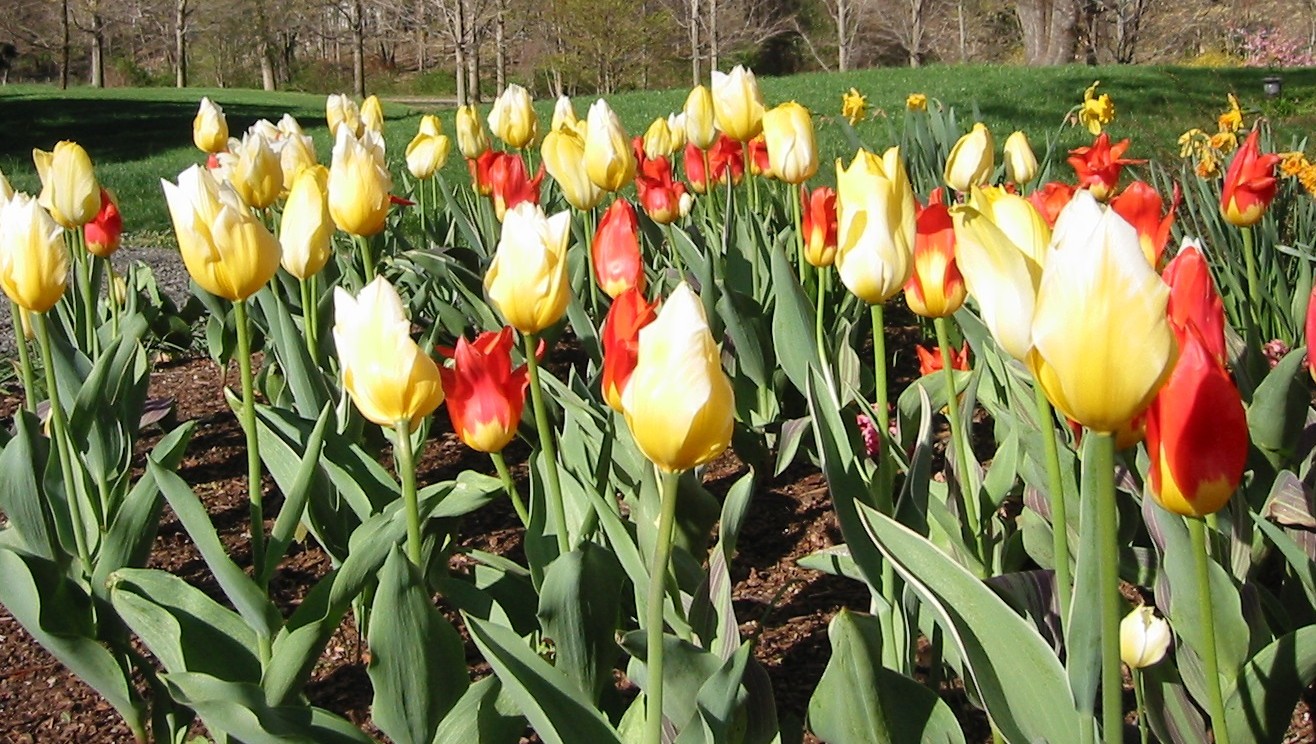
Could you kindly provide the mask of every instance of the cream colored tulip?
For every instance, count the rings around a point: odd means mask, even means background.
[[[779,180],[795,185],[802,183],[815,175],[818,169],[818,155],[810,110],[793,101],[775,107],[763,115],[763,127],[771,170]]]
[[[22,309],[31,312],[46,312],[56,304],[66,289],[68,270],[68,253],[62,240],[63,230],[33,198],[24,193],[16,193],[0,205],[0,286],[8,297]]]
[[[1156,617],[1153,608],[1145,604],[1134,608],[1121,622],[1119,627],[1121,660],[1132,669],[1142,669],[1156,664],[1163,659],[1169,648],[1172,638],[1170,627],[1166,619]]]
[[[472,104],[459,107],[456,116],[456,128],[458,147],[464,158],[469,159],[475,159],[491,148],[490,144],[477,110]]]
[[[990,131],[981,123],[975,123],[971,131],[960,138],[952,148],[948,157],[944,173],[945,183],[956,191],[967,192],[974,186],[984,185],[991,180],[995,168],[994,153],[994,142]]]
[[[274,204],[283,190],[283,175],[280,156],[275,153],[272,143],[263,134],[248,131],[234,151],[236,159],[227,175],[229,181],[246,204],[255,209],[264,209]]]
[[[441,121],[437,116],[430,114],[422,115],[418,128],[418,133],[433,136],[439,136],[443,134]]]
[[[743,143],[752,139],[761,132],[764,109],[763,99],[753,72],[738,64],[729,74],[714,70],[712,74],[712,85],[713,109],[718,128],[733,139]]]
[[[646,457],[665,472],[680,472],[710,462],[729,446],[734,424],[734,395],[730,381],[721,366],[720,353],[710,331],[701,301],[686,283],[682,281],[663,304],[655,320],[640,330],[636,365],[622,393],[622,408],[633,438]]]
[[[285,113],[280,119],[276,126],[282,137],[291,137],[305,135],[300,124],[292,115]]]
[[[583,211],[591,209],[599,204],[606,192],[590,179],[585,166],[585,140],[574,127],[567,126],[550,132],[544,139],[541,150],[543,164],[548,173],[560,185],[564,197],[572,207]]]
[[[450,149],[450,139],[438,131],[438,121],[436,117],[429,116],[422,119],[420,131],[407,147],[405,156],[408,169],[412,176],[421,180],[427,180],[443,167],[446,162]]]
[[[357,104],[350,98],[344,94],[335,94],[328,96],[326,103],[326,119],[331,136],[336,140],[340,127],[346,127],[347,131],[354,136],[360,136],[362,130],[361,115]]]
[[[341,127],[336,138],[329,175],[328,195],[330,215],[339,229],[356,236],[372,236],[383,230],[389,209],[392,181],[383,161],[382,144],[373,132],[368,132],[359,140],[345,127]]]
[[[555,131],[563,127],[576,127],[579,120],[569,97],[562,95],[556,101],[550,127],[550,131]]]
[[[381,103],[377,96],[371,95],[364,100],[360,108],[360,115],[361,125],[364,130],[376,132],[382,134],[384,125],[384,117]]]
[[[567,272],[567,250],[570,233],[570,211],[563,211],[548,218],[539,205],[523,202],[507,211],[503,221],[501,235],[494,258],[485,276],[484,285],[489,298],[508,324],[523,333],[537,333],[557,322],[565,312],[570,299],[570,288]]]
[[[1016,131],[1007,138],[1004,147],[1004,157],[1007,179],[1015,184],[1022,185],[1032,181],[1037,176],[1039,167],[1034,153],[1029,144],[1025,133],[1021,131]]]
[[[685,119],[685,113],[670,113],[667,118],[667,126],[671,139],[671,147],[669,154],[677,153],[682,151],[686,144]]]
[[[81,145],[70,141],[60,141],[51,153],[34,149],[33,158],[42,186],[38,201],[56,222],[67,229],[76,229],[91,221],[99,211],[101,203],[100,190],[89,155]]]
[[[0,206],[3,206],[3,204],[13,198],[15,192],[5,174],[0,169]]]
[[[701,150],[708,150],[717,139],[716,121],[714,111],[714,104],[711,92],[705,85],[694,86],[688,95],[683,110],[685,135],[687,142],[692,143]]]
[[[303,169],[316,166],[318,162],[312,138],[307,135],[289,132],[279,141],[278,149],[283,188],[284,193],[290,191],[297,176]]]
[[[598,186],[606,191],[615,192],[628,185],[635,179],[636,163],[630,140],[615,114],[604,100],[599,99],[590,108],[587,120],[587,133],[585,141],[585,167],[590,179]]]
[[[194,118],[193,125],[193,140],[196,147],[204,152],[214,154],[222,151],[228,147],[229,134],[225,116],[221,107],[211,101],[204,96],[200,103],[198,112]]]
[[[276,141],[282,137],[282,133],[275,124],[267,119],[259,119],[247,129],[247,134],[257,134],[263,137],[267,140],[272,143]]]
[[[867,151],[860,151],[847,170],[837,161],[837,180],[838,242],[835,265],[843,283],[854,294],[870,304],[881,304],[902,290],[913,269],[912,257],[915,237],[915,200],[898,148],[890,148],[881,159]]]
[[[517,149],[521,149],[533,144],[537,137],[538,122],[531,97],[526,89],[516,84],[510,84],[495,101],[487,120],[491,132],[510,147]]]
[[[647,158],[654,159],[670,155],[673,151],[673,137],[666,118],[659,117],[654,120],[646,131],[642,141],[643,150]]]
[[[299,279],[305,279],[319,272],[326,264],[331,254],[331,241],[334,225],[328,209],[328,170],[319,164],[302,170],[296,178],[289,192],[280,223],[279,241],[282,248],[281,265],[291,274]]]

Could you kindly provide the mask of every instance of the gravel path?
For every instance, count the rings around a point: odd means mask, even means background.
[[[185,302],[189,294],[189,276],[176,249],[170,248],[139,248],[123,247],[114,254],[111,259],[116,272],[123,273],[136,262],[142,262],[148,265],[154,273],[158,286],[180,306]],[[0,358],[9,358],[17,355],[8,302],[0,301]]]

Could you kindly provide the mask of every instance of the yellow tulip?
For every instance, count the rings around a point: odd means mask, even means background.
[[[335,227],[328,209],[328,170],[321,165],[314,165],[301,171],[292,185],[282,214],[279,236],[282,252],[281,265],[291,274],[299,279],[305,279],[319,272],[326,264],[331,254],[331,238]]]
[[[1170,628],[1166,620],[1155,616],[1153,608],[1147,605],[1143,605],[1134,608],[1120,623],[1120,659],[1132,669],[1140,669],[1154,665],[1164,657],[1172,640]]]
[[[588,176],[595,184],[606,191],[615,192],[631,183],[635,178],[636,164],[630,141],[615,114],[604,100],[599,99],[590,108],[587,119],[587,132],[585,140],[585,165]]]
[[[228,145],[229,134],[225,116],[221,107],[211,101],[204,96],[200,103],[198,112],[194,118],[193,125],[193,140],[196,147],[206,153],[217,153],[225,150]]]
[[[712,94],[706,86],[700,85],[694,87],[688,95],[683,110],[685,135],[688,142],[703,150],[708,150],[716,140],[717,135]]]
[[[564,197],[572,207],[583,211],[591,209],[599,204],[605,192],[590,179],[585,166],[585,140],[574,127],[566,126],[550,132],[544,139],[541,150],[544,167],[561,188]]]
[[[736,141],[748,142],[761,132],[764,109],[763,100],[753,72],[738,64],[729,74],[713,71],[712,82],[713,109],[718,128]]]
[[[384,120],[381,103],[376,95],[371,95],[364,100],[360,108],[360,118],[362,127],[364,130],[382,133]]]
[[[275,124],[267,119],[259,119],[247,129],[247,134],[252,135],[259,135],[263,137],[268,141],[272,143],[281,138],[282,133]]]
[[[1104,210],[1087,191],[1079,191],[1059,217],[1043,273],[1032,328],[1033,349],[1027,363],[1052,404],[1071,419],[1097,432],[1116,432],[1147,407],[1172,370],[1176,352],[1175,340],[1165,315],[1170,290],[1144,259],[1136,230],[1112,210]]]
[[[31,196],[18,192],[0,206],[0,285],[8,297],[22,309],[31,312],[46,312],[54,306],[65,291],[68,271],[68,253],[62,241],[62,229]]]
[[[336,94],[328,96],[326,103],[326,119],[331,136],[336,140],[340,127],[344,127],[354,136],[360,136],[362,130],[361,115],[356,103],[350,98],[344,94]]]
[[[852,293],[871,304],[880,304],[902,290],[913,269],[912,257],[915,238],[915,199],[898,148],[889,148],[881,159],[867,151],[859,151],[848,170],[837,161],[838,245],[834,263],[843,282]]]
[[[372,236],[383,230],[389,209],[392,180],[382,158],[382,145],[372,131],[359,140],[345,127],[341,127],[336,138],[329,175],[328,195],[330,215],[339,229],[356,236]]]
[[[431,178],[446,162],[450,149],[450,139],[438,131],[437,118],[431,116],[422,119],[420,131],[407,147],[405,156],[408,169],[415,178],[425,180]],[[429,123],[427,132],[427,120],[434,120]]]
[[[1004,157],[1007,179],[1015,184],[1022,185],[1032,181],[1038,174],[1038,164],[1034,153],[1029,144],[1025,133],[1021,131],[1016,131],[1007,138],[1004,147]]]
[[[968,192],[972,187],[989,183],[994,171],[994,142],[990,131],[981,123],[975,123],[971,131],[960,138],[953,147],[948,157],[944,173],[945,184],[958,191]]]
[[[503,221],[501,236],[494,258],[485,276],[484,285],[489,298],[509,325],[524,333],[536,333],[556,323],[565,312],[570,299],[570,289],[567,272],[567,250],[570,233],[570,211],[563,211],[548,218],[539,205],[523,202],[507,211]]]
[[[782,181],[795,185],[802,183],[815,175],[818,169],[818,157],[813,124],[809,110],[796,102],[792,101],[780,105],[765,113],[763,119],[763,127],[771,170]]]
[[[456,116],[456,130],[459,150],[466,159],[475,159],[485,152],[490,149],[490,144],[477,110],[472,104],[459,107]]]
[[[516,84],[510,84],[495,101],[488,117],[488,124],[491,132],[506,143],[510,148],[521,149],[531,144],[536,140],[538,122],[531,97],[526,89]]]
[[[77,229],[93,219],[100,210],[100,186],[96,179],[91,161],[86,151],[75,142],[63,141],[57,143],[52,153],[33,149],[33,157],[42,186],[38,201],[56,222],[67,229]]]
[[[285,137],[302,136],[304,133],[300,124],[294,117],[289,114],[285,113],[276,125],[281,135],[281,138]]]
[[[229,181],[246,204],[255,209],[265,209],[275,202],[283,190],[283,174],[280,155],[276,154],[270,141],[263,134],[248,132],[244,136],[235,154],[236,159],[227,175]]]
[[[1044,220],[1027,200],[997,188],[975,189],[968,204],[950,208],[955,227],[957,262],[969,293],[975,298],[982,319],[1000,347],[1016,359],[1026,360],[1032,349],[1031,328],[1036,307],[1037,295],[1051,233]]]
[[[282,189],[285,193],[291,190],[297,176],[305,168],[316,166],[318,162],[312,138],[307,135],[289,132],[278,143],[279,160],[282,177]]]
[[[636,364],[622,395],[623,412],[636,444],[648,459],[665,472],[681,472],[711,461],[729,446],[733,429],[734,395],[730,382],[721,366],[719,351],[710,331],[701,302],[687,284],[682,282],[664,303],[656,319],[640,331]]]
[[[655,119],[647,129],[643,138],[643,149],[646,157],[653,159],[670,155],[673,151],[673,134],[668,124],[668,119],[660,117]]]
[[[195,282],[210,293],[235,302],[244,300],[261,289],[278,269],[281,251],[279,243],[243,203],[230,184],[221,184],[203,167],[195,165],[180,174],[177,185],[166,181],[162,182],[184,265]]]
[[[354,298],[341,287],[334,288],[335,324],[333,332],[342,371],[343,386],[365,418],[378,425],[392,427],[404,420],[411,431],[443,402],[444,395],[437,365],[410,337],[411,322],[407,319],[401,300],[393,286],[384,277],[377,277]]]
[[[562,95],[558,99],[555,105],[550,127],[550,131],[555,131],[563,127],[575,127],[579,121],[569,97]]]
[[[425,134],[431,136],[439,136],[443,134],[441,121],[437,116],[430,114],[422,116],[418,128],[418,133]]]

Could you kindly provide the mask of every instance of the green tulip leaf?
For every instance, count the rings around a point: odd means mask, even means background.
[[[447,744],[451,742],[477,742],[481,744],[517,744],[520,740],[526,724],[525,719],[516,711],[514,702],[502,687],[497,677],[490,675],[468,687],[466,691],[447,714],[436,730],[432,744]]]
[[[597,704],[606,687],[613,684],[612,671],[619,653],[615,639],[625,580],[625,575],[615,556],[605,548],[584,541],[579,548],[553,561],[548,567],[540,590],[538,616],[545,636],[553,641],[556,653],[556,667],[572,679],[583,697]]]
[[[1303,692],[1316,678],[1316,626],[1306,626],[1275,640],[1250,659],[1239,671],[1236,685],[1232,691],[1226,690],[1225,722],[1231,741],[1280,741],[1290,724],[1294,708]]]
[[[271,706],[266,701],[262,689],[257,685],[230,681],[199,673],[173,673],[160,676],[164,685],[176,701],[195,710],[212,734],[222,733],[243,742],[277,742],[289,744],[368,744],[372,740],[345,720],[324,710],[303,705]]]

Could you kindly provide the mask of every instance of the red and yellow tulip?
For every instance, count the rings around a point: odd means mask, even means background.
[[[1243,227],[1254,225],[1259,222],[1275,196],[1279,185],[1275,177],[1275,167],[1283,157],[1273,153],[1261,154],[1259,143],[1259,130],[1254,130],[1247,138],[1232,160],[1223,182],[1220,206],[1222,216],[1233,225]]]
[[[440,348],[440,352],[452,358],[453,366],[438,368],[453,429],[466,445],[480,452],[491,453],[501,451],[515,435],[524,407],[528,382],[526,365],[513,368],[511,350],[514,344],[513,329],[505,326],[498,332],[483,332],[472,341],[459,337],[455,349]]]
[[[632,287],[618,296],[610,307],[600,332],[604,355],[601,383],[603,397],[610,407],[622,413],[622,396],[636,365],[639,345],[639,332],[656,318],[657,303],[647,302],[642,291]]]
[[[605,212],[600,222],[592,244],[593,260],[597,283],[609,297],[615,298],[634,287],[643,292],[645,285],[645,269],[640,245],[638,222],[634,208],[625,198],[618,198]]]
[[[1096,138],[1091,146],[1080,147],[1070,151],[1069,164],[1074,168],[1079,180],[1078,187],[1088,189],[1100,201],[1107,201],[1115,192],[1123,168],[1128,165],[1145,163],[1145,160],[1126,159],[1122,157],[1132,143],[1128,138],[1112,145],[1108,135],[1103,131]]]

